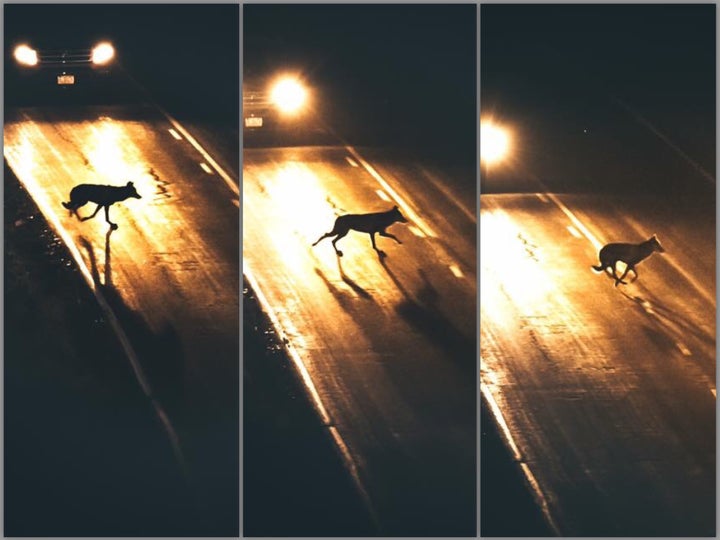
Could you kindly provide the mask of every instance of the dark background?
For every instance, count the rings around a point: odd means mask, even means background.
[[[318,112],[339,134],[356,144],[402,147],[446,153],[475,157],[477,120],[476,95],[477,9],[474,5],[268,5],[243,5],[244,83],[285,69],[302,73],[319,93]]]
[[[6,95],[16,81],[12,78],[14,62],[11,57],[13,46],[22,41],[31,44],[61,45],[92,42],[99,37],[107,38],[115,45],[117,60],[122,67],[114,81],[124,92],[127,88],[123,77],[126,73],[140,82],[158,102],[171,111],[189,118],[208,119],[237,128],[240,108],[239,99],[239,6],[228,4],[104,5],[4,4],[6,65]],[[99,102],[133,100],[136,95],[98,95]]]
[[[604,5],[482,5],[481,10],[481,114],[491,114],[517,128],[519,139],[516,161],[564,190],[589,190],[624,187],[641,191],[691,181],[702,181],[686,170],[689,164],[635,118],[638,114],[712,176],[715,171],[715,5],[629,5],[610,4]],[[517,169],[511,172],[496,171],[494,175],[521,175]]]

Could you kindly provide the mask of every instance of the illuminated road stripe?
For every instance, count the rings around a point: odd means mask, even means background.
[[[414,225],[408,225],[408,229],[415,235],[421,238],[425,238],[427,236],[423,233],[424,232]]]
[[[186,129],[163,109],[159,105],[155,104],[155,105],[163,114],[178,132],[179,131],[188,141],[202,156],[207,162],[219,175],[234,194],[239,196],[239,186],[220,166],[209,154],[190,134]]]
[[[388,202],[392,202],[392,200],[390,198],[384,191],[380,190],[376,190],[376,192],[380,198]]]
[[[575,226],[593,245],[598,251],[602,248],[602,244],[585,226],[554,194],[550,193],[544,194],[570,219]]]
[[[524,475],[549,525],[554,531],[556,536],[561,536],[560,530],[551,514],[547,500],[540,486],[530,468],[523,460],[522,456],[516,444],[502,413],[489,388],[481,382],[481,392],[489,405],[497,425],[500,426],[506,442],[510,448],[513,455],[513,460],[519,464]]]
[[[92,274],[71,235],[64,227],[60,221],[51,204],[44,198],[42,188],[34,182],[27,182],[27,175],[17,175],[17,176],[50,224],[62,239],[73,257],[81,273],[94,295],[101,309],[116,335],[134,372],[135,377],[143,392],[149,399],[156,413],[170,440],[172,449],[185,477],[188,477],[187,465],[179,442],[179,438],[163,407],[156,399],[135,351],[117,317],[94,281]],[[47,145],[53,147],[42,132],[38,133],[44,138]],[[26,176],[25,180],[21,176]]]
[[[461,270],[458,266],[454,264],[449,266],[450,269],[453,274],[458,278],[462,278],[465,276],[464,275]]]
[[[539,192],[534,194],[538,197],[539,201],[540,200],[545,203],[549,203],[549,199],[548,198],[545,194]]]
[[[411,220],[423,231],[425,235],[433,238],[438,237],[433,231],[419,216],[372,166],[360,156],[358,152],[351,146],[345,146],[348,151],[383,188],[398,205],[403,211],[407,217]]]
[[[568,228],[567,229],[570,233],[573,236],[580,239],[582,238],[582,235],[578,232],[576,228],[571,225],[570,225],[566,227]]]
[[[269,318],[300,376],[303,383],[310,396],[317,413],[319,414],[322,424],[329,429],[335,445],[343,460],[347,469],[377,528],[380,529],[380,525],[375,509],[364,485],[360,478],[356,461],[352,456],[342,436],[332,422],[331,416],[327,410],[298,351],[286,335],[285,330],[272,306],[264,295],[247,262],[243,259],[243,273],[262,308]]]
[[[358,163],[348,156],[345,156],[346,161],[353,167],[357,168],[358,167]]]
[[[212,175],[213,173],[212,169],[205,163],[201,161],[200,166],[207,174],[208,174]]]
[[[173,137],[177,140],[182,140],[182,138],[177,132],[175,129],[170,128],[168,130]]]
[[[239,199],[232,199],[231,201],[239,210],[240,204]]]

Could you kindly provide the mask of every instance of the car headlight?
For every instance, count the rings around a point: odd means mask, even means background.
[[[38,64],[38,59],[37,52],[33,49],[27,45],[23,44],[17,46],[14,50],[14,56],[17,62],[22,65],[29,66],[34,66]]]
[[[282,112],[291,114],[299,111],[305,103],[307,95],[306,91],[302,84],[296,80],[291,78],[284,78],[277,82],[273,87],[271,91],[271,100]]]
[[[114,48],[111,44],[107,42],[103,42],[95,46],[92,50],[91,60],[93,64],[98,65],[104,65],[110,62],[114,58],[115,52]]]

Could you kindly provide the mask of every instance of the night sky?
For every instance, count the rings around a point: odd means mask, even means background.
[[[244,76],[246,80],[290,68],[304,74],[312,84],[321,90],[323,115],[346,134],[366,133],[365,142],[390,144],[424,137],[428,145],[450,140],[450,144],[462,145],[472,154],[476,146],[477,10],[475,5],[367,5],[244,5],[243,10]]]
[[[482,5],[481,12],[481,110],[522,127],[524,138],[523,158],[537,167],[545,177],[566,177],[567,185],[581,176],[593,184],[604,183],[611,177],[625,184],[643,183],[639,176],[662,176],[668,165],[660,159],[654,169],[651,156],[673,152],[656,144],[648,129],[641,128],[617,102],[624,103],[658,129],[706,170],[715,173],[715,5],[555,5]],[[548,157],[573,154],[582,155],[583,167],[569,159],[551,164]],[[675,182],[682,173],[680,167],[661,182]],[[633,148],[633,154],[623,153],[623,148]]]

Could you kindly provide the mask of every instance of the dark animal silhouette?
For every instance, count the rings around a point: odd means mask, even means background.
[[[372,245],[380,257],[387,255],[381,250],[377,248],[375,241],[375,234],[395,240],[399,244],[403,244],[399,239],[385,230],[389,226],[396,222],[406,223],[407,219],[402,215],[397,206],[394,206],[391,210],[383,212],[363,214],[348,214],[340,216],[336,219],[332,230],[319,238],[312,246],[316,245],[322,240],[329,237],[335,236],[332,242],[334,248],[338,256],[342,257],[343,253],[337,248],[336,243],[342,238],[347,235],[350,230],[354,230],[370,234]]]
[[[610,268],[615,281],[615,286],[621,283],[628,284],[623,279],[631,269],[635,276],[631,282],[634,282],[638,277],[638,273],[635,266],[656,251],[661,253],[665,251],[658,240],[655,234],[646,241],[638,244],[624,243],[610,243],[601,248],[599,255],[600,264],[592,267],[595,271],[602,272]],[[626,264],[626,269],[620,277],[617,276],[616,264],[619,260]]]
[[[107,223],[110,224],[112,230],[118,229],[118,225],[110,221],[109,216],[109,207],[113,204],[124,200],[131,197],[139,199],[142,197],[137,193],[133,183],[129,181],[125,186],[95,185],[97,184],[80,184],[71,189],[69,202],[62,202],[62,205],[73,213],[82,221],[94,218],[101,208],[105,208],[105,215]],[[97,206],[93,214],[85,217],[80,217],[77,210],[88,202],[95,202]]]

